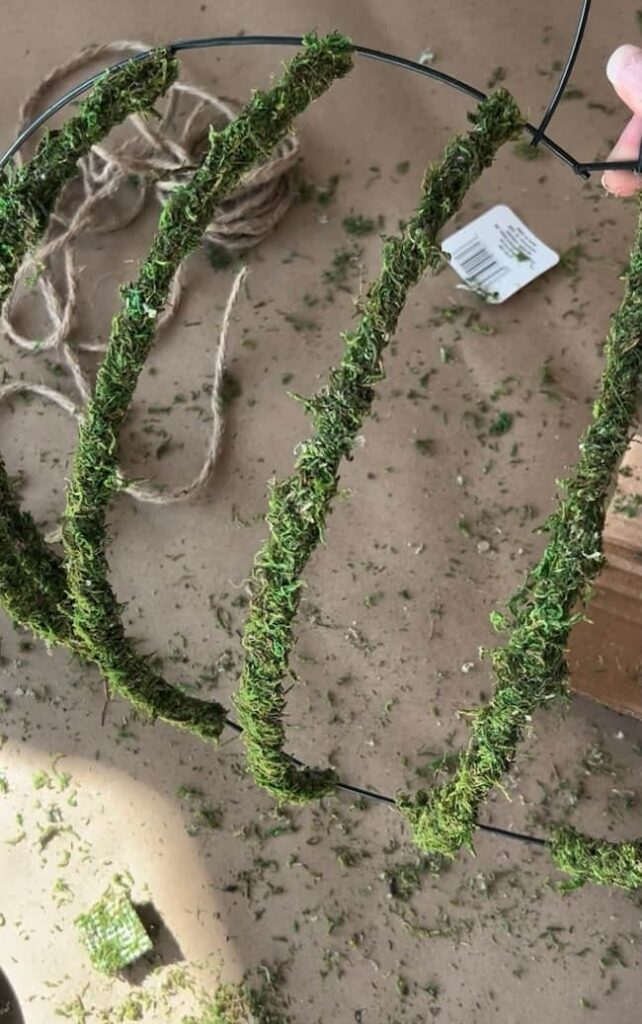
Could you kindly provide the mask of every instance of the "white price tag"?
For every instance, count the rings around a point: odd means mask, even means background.
[[[539,240],[506,205],[497,205],[446,239],[441,247],[450,257],[450,265],[470,289],[484,297],[488,302],[501,303],[559,262],[559,255]]]

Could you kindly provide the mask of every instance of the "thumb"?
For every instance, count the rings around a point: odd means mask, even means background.
[[[635,115],[642,116],[642,49],[636,46],[627,44],[616,49],[609,59],[606,70],[607,76],[619,96]]]
[[[638,159],[642,138],[642,48],[627,44],[619,47],[612,55],[607,64],[606,74],[618,95],[633,112],[633,116],[622,133],[608,159],[619,160]],[[630,196],[642,187],[642,180],[638,175],[624,171],[606,171],[602,178],[602,184],[610,192],[619,196]]]

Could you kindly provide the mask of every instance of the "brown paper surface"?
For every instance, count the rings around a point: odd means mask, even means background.
[[[0,844],[0,967],[14,987],[28,1024],[47,1024],[78,995],[91,1020],[131,994],[130,980],[107,983],[89,968],[71,922],[99,896],[115,871],[131,871],[140,901],[150,900],[164,923],[159,977],[133,973],[144,991],[156,991],[171,966],[203,964],[198,983],[208,987],[258,965],[283,966],[285,994],[296,1022],[496,1021],[632,1021],[638,1015],[639,909],[627,896],[589,887],[563,900],[549,883],[556,875],[545,850],[479,835],[475,848],[402,904],[390,897],[385,872],[417,858],[400,817],[383,805],[356,806],[345,797],[278,816],[271,800],[243,775],[242,745],[227,733],[218,752],[160,725],[134,723],[125,704],[111,703],[102,729],[103,690],[98,675],[16,632],[2,620],[2,687],[12,702],[0,719],[3,833],[10,842]],[[463,743],[467,727],[454,714],[490,692],[491,681],[478,649],[493,642],[487,614],[509,597],[542,547],[534,529],[553,508],[555,481],[573,460],[599,376],[601,348],[633,229],[636,206],[603,197],[597,178],[586,185],[550,156],[526,162],[509,147],[471,194],[456,225],[498,202],[507,203],[546,243],[563,252],[580,245],[577,273],[554,270],[501,307],[488,309],[463,294],[450,270],[413,291],[386,364],[387,375],[353,462],[346,467],[325,543],[307,569],[288,711],[289,749],[305,760],[336,765],[344,779],[390,794],[421,785],[431,758]],[[249,256],[249,278],[233,319],[230,368],[241,390],[227,408],[224,454],[204,497],[166,510],[119,500],[110,513],[112,577],[130,630],[145,651],[161,653],[172,681],[217,680],[214,696],[228,704],[236,683],[243,609],[235,606],[262,536],[268,478],[286,473],[309,426],[287,390],[310,394],[341,354],[340,333],[355,317],[351,292],[335,289],[329,302],[323,275],[338,250],[352,244],[341,223],[350,212],[383,219],[389,233],[413,208],[425,165],[464,124],[469,101],[421,78],[364,60],[299,122],[306,177],[320,185],[340,175],[333,203],[298,203],[272,237]],[[10,142],[19,101],[47,71],[89,41],[131,37],[155,43],[178,37],[340,28],[359,42],[413,57],[432,49],[436,65],[484,88],[496,68],[533,120],[544,108],[575,22],[575,4],[401,3],[171,3],[4,0],[0,138]],[[640,724],[577,698],[536,718],[517,766],[484,810],[484,820],[540,835],[559,817],[611,837],[637,836]],[[231,273],[213,270],[202,253],[191,259],[188,291],[174,327],[158,341],[122,439],[126,465],[135,474],[176,486],[199,466],[207,431],[207,379]],[[582,158],[605,156],[625,118],[602,72],[610,51],[639,32],[630,4],[619,1],[597,6],[572,84],[581,93],[561,104],[550,134]],[[62,413],[35,400],[0,409],[3,453],[38,521],[52,527],[62,507],[65,473],[76,430]],[[132,276],[158,213],[153,205],[137,230],[82,243],[82,308],[75,337],[107,337],[119,282]],[[184,74],[224,95],[241,98],[266,83],[290,51],[255,47],[187,55]],[[5,371],[60,383],[41,359],[2,342]],[[361,270],[348,282],[355,293],[377,271],[377,234],[362,239]],[[196,1012],[194,998],[183,991],[142,1018],[154,1022]],[[181,786],[203,790],[206,805],[223,809],[222,828],[204,827]],[[34,772],[50,769],[56,754],[72,779],[67,789],[34,787]],[[488,426],[500,410],[515,416],[507,434],[489,439]],[[42,850],[41,830],[53,824],[74,832],[57,832]],[[455,304],[467,307],[451,322],[442,312]],[[545,365],[556,383],[541,387]],[[431,439],[431,455],[415,442]]]

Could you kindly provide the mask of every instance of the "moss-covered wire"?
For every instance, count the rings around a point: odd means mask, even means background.
[[[59,129],[45,134],[31,160],[17,169],[8,169],[0,175],[0,304],[7,299],[18,270],[27,253],[37,245],[45,231],[51,214],[64,186],[76,175],[78,161],[89,153],[91,147],[131,114],[150,111],[176,78],[178,65],[165,49],[157,49],[144,59],[131,61],[115,71],[108,71],[98,79],[74,116]],[[51,552],[29,513],[21,511],[12,489],[4,461],[0,459],[0,602],[12,618],[49,642],[71,642],[68,617],[62,612],[66,591],[66,580],[61,561]]]
[[[76,174],[78,160],[89,152],[91,146],[132,113],[153,110],[154,104],[175,79],[179,65],[163,48],[143,60],[131,61],[116,71],[104,73],[81,104],[76,115],[58,131],[46,133],[30,163],[0,178],[0,301],[6,298],[18,269],[27,252],[39,242],[63,186]],[[47,642],[63,644],[85,659],[92,657],[73,630],[66,574],[61,559],[49,548],[30,514],[21,510],[3,462],[0,457],[0,602],[12,619]],[[186,728],[193,726],[204,739],[219,736],[224,710],[189,696],[161,681],[162,686],[132,702],[139,712],[156,717],[161,709],[169,709],[168,703],[157,703],[169,695],[174,699],[175,717],[167,719]]]
[[[586,835],[568,826],[559,826],[553,831],[550,843],[552,856],[557,866],[570,876],[570,881],[562,884],[566,890],[579,887],[587,882],[626,889],[631,891],[642,888],[642,839],[619,842],[611,842]]]
[[[109,582],[106,549],[106,511],[111,498],[122,485],[117,463],[118,434],[134,395],[137,381],[154,340],[156,319],[168,299],[171,283],[181,262],[197,247],[217,205],[238,185],[242,177],[256,162],[269,156],[280,139],[291,129],[293,119],[352,67],[352,43],[335,32],[321,39],[314,34],[305,38],[304,45],[269,92],[255,92],[239,116],[222,131],[211,131],[208,148],[188,184],[173,191],[162,211],[151,249],[141,266],[137,280],[121,289],[122,309],[113,322],[109,343],[97,376],[96,387],[81,424],[68,487],[63,522],[63,542],[74,633],[89,657],[98,664],[112,689],[138,707],[206,738],[220,734],[225,722],[224,708],[213,702],[201,702],[198,714],[193,704],[188,710],[183,692],[168,685],[125,635],[120,607]]]
[[[453,857],[462,845],[470,847],[479,808],[491,789],[498,784],[516,756],[516,748],[536,711],[567,694],[565,651],[570,631],[578,618],[577,605],[588,597],[589,585],[603,565],[602,538],[606,506],[617,466],[629,443],[637,410],[642,362],[642,217],[639,213],[635,240],[626,275],[626,292],[613,318],[606,344],[606,360],[599,396],[593,407],[593,419],[580,441],[580,457],[570,476],[560,483],[560,504],[544,526],[551,537],[541,558],[509,603],[507,617],[496,613],[491,618],[496,628],[511,631],[506,645],[491,652],[496,687],[490,701],[470,714],[472,736],[466,749],[460,755],[452,777],[441,786],[397,801],[411,825],[416,843],[422,849]]]
[[[74,646],[66,590],[66,578],[60,560],[47,546],[30,514],[21,510],[0,456],[0,604],[14,622],[28,629],[49,644],[61,643]]]
[[[381,271],[360,304],[361,317],[355,329],[344,334],[345,350],[339,366],[331,371],[328,384],[305,403],[316,432],[300,446],[293,475],[271,486],[267,519],[270,535],[256,556],[252,578],[252,600],[243,635],[245,661],[235,702],[247,752],[248,767],[256,782],[281,801],[305,802],[331,791],[336,783],[335,772],[296,766],[284,753],[285,731],[283,720],[286,703],[284,687],[293,640],[292,627],[303,584],[300,576],[314,548],[322,541],[326,520],[338,487],[340,461],[348,456],[374,397],[374,385],[383,378],[382,355],[394,331],[408,293],[427,269],[443,263],[436,235],[460,205],[469,188],[492,161],[499,147],[518,133],[524,121],[510,95],[503,89],[482,103],[471,117],[473,126],[469,133],[451,140],[440,163],[428,170],[417,210],[400,236],[389,238],[383,246]]]
[[[181,725],[207,740],[220,735],[225,711],[217,704],[200,701],[165,683],[125,637],[118,604],[106,578],[105,518],[108,501],[120,485],[115,458],[118,434],[154,335],[154,323],[179,262],[196,246],[214,207],[256,160],[268,155],[295,115],[351,67],[349,40],[335,34],[320,40],[312,35],[270,94],[256,93],[236,123],[210,137],[210,146],[191,184],[174,193],[161,217],[158,233],[136,283],[123,289],[123,312],[117,317],[86,422],[82,427],[65,513],[64,542],[68,569],[46,545],[30,514],[22,511],[0,457],[0,602],[14,619],[50,643],[63,643],[82,656],[97,661],[112,687],[142,712]],[[340,459],[348,456],[382,375],[381,356],[395,328],[408,291],[426,269],[442,262],[436,235],[501,144],[518,132],[523,122],[511,98],[503,90],[480,105],[471,133],[448,144],[442,163],[428,172],[420,205],[401,237],[389,239],[383,249],[383,271],[367,292],[358,328],[344,335],[345,355],[324,389],[305,403],[316,433],[302,445],[293,476],[272,486],[268,518],[270,536],[255,560],[252,604],[244,633],[245,663],[236,703],[245,733],[249,766],[257,782],[281,800],[306,801],[333,789],[335,773],[296,766],[284,753],[284,686],[304,565],[322,536],[337,488]],[[470,847],[480,804],[512,763],[517,745],[534,711],[566,693],[565,645],[576,616],[574,608],[603,564],[601,541],[606,503],[614,472],[628,442],[642,369],[642,223],[640,219],[628,270],[626,294],[609,332],[601,392],[573,474],[562,484],[561,504],[545,526],[552,536],[541,559],[508,606],[509,616],[493,615],[494,626],[512,631],[506,645],[491,652],[497,685],[490,703],[471,714],[473,736],[446,785],[397,800],[420,848],[453,856],[462,844]],[[0,300],[5,299],[21,261],[42,234],[59,193],[90,146],[132,111],[148,110],[174,79],[177,64],[164,50],[102,77],[63,130],[47,134],[30,164],[0,176]],[[630,889],[642,888],[642,839],[618,843],[592,838],[566,826],[554,828],[550,842],[553,859],[577,887],[587,881]]]
[[[159,48],[144,59],[128,61],[121,68],[103,73],[79,107],[77,113],[59,129],[46,132],[31,160],[17,169],[9,168],[0,175],[0,302],[6,299],[18,269],[26,254],[41,238],[62,188],[77,172],[77,163],[92,147],[132,113],[149,111],[175,80],[178,70],[178,61],[165,49]]]

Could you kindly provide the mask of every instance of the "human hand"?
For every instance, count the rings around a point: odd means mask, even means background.
[[[638,160],[642,138],[642,49],[636,46],[627,44],[621,46],[612,54],[607,65],[606,74],[618,95],[634,114],[623,131],[609,157],[614,160]],[[603,174],[602,184],[611,194],[622,197],[629,196],[642,189],[642,176],[626,171],[608,171]]]

